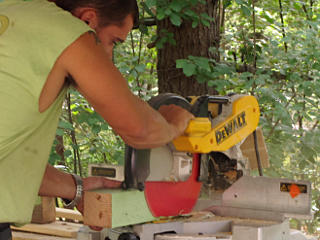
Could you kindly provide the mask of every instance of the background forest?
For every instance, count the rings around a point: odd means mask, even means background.
[[[116,47],[114,51],[114,62],[126,79],[130,87],[135,94],[146,100],[160,92],[174,92],[184,96],[211,93],[222,95],[232,92],[250,94],[257,97],[261,110],[260,126],[263,130],[267,145],[272,167],[264,170],[264,175],[275,177],[282,177],[312,181],[313,190],[313,204],[314,219],[310,221],[292,220],[292,226],[315,234],[320,224],[320,130],[319,126],[320,114],[319,108],[320,92],[320,3],[316,0],[267,0],[263,1],[227,0],[139,0],[141,25],[130,33],[126,42]],[[118,136],[114,135],[112,130],[79,93],[71,89],[68,94],[50,158],[50,163],[54,165],[65,165],[68,171],[86,176],[88,163],[124,164],[124,144]],[[193,34],[192,39],[201,39],[189,45],[177,37],[178,30]],[[166,50],[174,53],[183,50],[182,56],[178,54],[172,54],[174,66],[165,65],[168,61],[161,60]],[[203,33],[210,33],[204,46]],[[171,76],[169,70],[180,76],[178,80]],[[184,87],[183,83],[191,86],[191,91]],[[191,51],[202,50],[197,53]]]

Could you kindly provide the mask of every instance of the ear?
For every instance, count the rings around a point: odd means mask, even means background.
[[[84,7],[79,7],[81,8],[77,8],[73,11],[73,15],[75,16],[89,25],[92,29],[96,29],[98,26],[98,18],[96,10],[94,8]]]

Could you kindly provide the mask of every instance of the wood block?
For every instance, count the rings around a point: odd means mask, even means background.
[[[17,231],[22,231],[32,233],[36,233],[49,235],[63,237],[72,238],[76,238],[79,230],[83,225],[74,223],[70,223],[58,221],[55,222],[47,224],[27,224],[21,227],[17,227],[11,226],[11,229]]]
[[[81,222],[83,222],[83,217],[81,213],[75,210],[60,208],[56,208],[56,217],[58,218],[62,218],[71,220],[75,220]]]
[[[56,221],[55,198],[51,197],[41,197],[41,204],[35,205],[33,212],[31,223],[38,223],[42,224],[43,223],[48,223]]]
[[[113,228],[117,227],[124,226],[146,222],[151,221],[155,219],[150,212],[148,207],[144,196],[144,192],[136,190],[122,190],[102,189],[100,190],[89,191],[84,193],[84,224],[91,226],[96,226],[108,228]]]
[[[254,138],[253,134],[252,134],[247,137],[247,139],[241,144],[240,148],[244,156],[247,157],[250,163],[250,168],[253,169],[257,169],[258,167],[256,154],[254,142]],[[266,145],[264,139],[263,133],[261,128],[257,128],[256,133],[257,135],[258,149],[260,157],[262,168],[267,168],[270,166],[268,154]]]
[[[71,238],[59,237],[47,235],[31,233],[21,232],[17,231],[13,231],[12,234],[12,240],[76,240],[75,238]]]

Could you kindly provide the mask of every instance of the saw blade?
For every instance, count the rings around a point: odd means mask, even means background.
[[[199,196],[202,183],[198,182],[200,154],[194,154],[193,156],[192,173],[188,180],[181,182],[155,182],[149,181],[145,182],[145,197],[151,212],[155,217],[166,216],[176,216],[181,214],[185,214],[191,212]]]

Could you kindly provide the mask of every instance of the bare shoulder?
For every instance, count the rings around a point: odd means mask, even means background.
[[[100,40],[97,35],[94,31],[88,31],[80,36],[80,37],[67,47],[60,56],[58,60],[61,65],[69,72],[73,66],[77,65],[76,67],[82,67],[77,64],[83,64],[87,65],[89,60],[92,61],[100,61],[104,59],[108,59],[108,55],[106,53]],[[88,61],[84,60],[88,58]]]
[[[70,71],[73,65],[80,69],[81,69],[81,64],[77,63],[77,62],[81,55],[92,54],[96,55],[102,51],[99,40],[94,31],[90,31],[80,36],[77,40],[67,47],[57,59],[55,63],[48,76],[40,95],[39,102],[39,112],[43,112],[50,107],[59,94],[61,90],[66,82],[66,77],[70,75]],[[82,64],[82,68],[85,67],[89,63],[83,62]],[[76,81],[73,81],[72,84],[77,85]],[[71,76],[69,79],[73,79]]]

